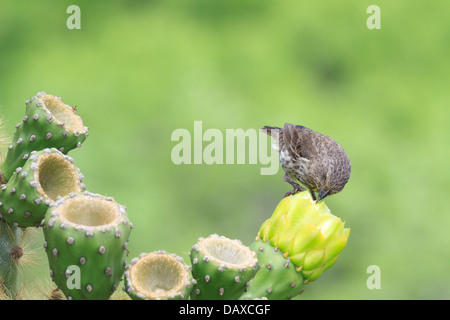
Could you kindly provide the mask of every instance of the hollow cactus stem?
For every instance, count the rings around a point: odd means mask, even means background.
[[[181,300],[188,299],[193,286],[192,280],[191,269],[182,258],[174,254],[167,253],[163,250],[147,253],[142,253],[139,257],[132,259],[131,263],[126,266],[124,290],[134,300]]]
[[[57,150],[53,148],[43,150],[38,152],[32,151],[24,166],[16,169],[7,184],[2,185],[0,191],[0,216],[12,226],[27,227],[39,226],[46,213],[48,208],[58,197],[62,197],[70,193],[78,193],[84,190],[83,177],[78,168],[74,166],[73,159]]]
[[[9,145],[7,155],[1,167],[1,171],[3,183],[9,179],[13,173],[18,167],[22,167],[32,151],[38,151],[47,148],[55,148],[65,154],[76,147],[80,147],[88,135],[88,128],[84,126],[82,119],[76,113],[76,109],[62,103],[60,98],[55,96],[49,95],[44,92],[40,92],[26,102],[26,114],[22,121],[16,126],[16,130],[11,144]]]
[[[245,246],[238,240],[232,240],[225,237],[214,234],[206,238],[199,238],[198,242],[194,245],[190,253],[190,257],[192,264],[192,271],[194,279],[196,283],[191,294],[191,299],[204,300],[233,300],[242,295],[248,282],[255,274],[259,267],[256,255],[249,247]]]
[[[16,227],[12,227],[8,224],[0,219],[0,296],[5,296],[9,298],[14,298],[17,292],[17,283],[18,261],[21,256],[21,248],[18,246],[20,234],[20,230]]]
[[[127,244],[132,225],[127,216],[125,207],[117,203],[113,198],[87,192],[77,194],[71,194],[55,202],[47,211],[43,225],[45,241],[44,245],[48,258],[50,269],[50,274],[53,280],[68,299],[93,300],[107,300],[116,289],[123,275],[125,266],[125,255],[128,251]]]

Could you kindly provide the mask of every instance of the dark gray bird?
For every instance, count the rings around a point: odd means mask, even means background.
[[[303,126],[286,123],[284,128],[265,126],[260,130],[271,136],[275,141],[274,148],[277,148],[280,153],[280,160],[284,173],[283,179],[295,188],[284,196],[288,196],[306,190],[294,181],[298,181],[309,190],[313,199],[319,201],[323,200],[326,197],[339,192],[344,188],[349,179],[351,171],[351,165],[348,157],[345,151],[336,141],[329,137]],[[315,192],[318,192],[318,198],[316,198]]]

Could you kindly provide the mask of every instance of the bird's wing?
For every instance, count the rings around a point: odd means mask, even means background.
[[[307,139],[309,135],[308,128],[298,125],[293,125],[289,123],[285,123],[283,130],[283,137],[285,145],[291,155],[294,159],[298,159],[303,158],[308,160],[312,158],[311,149],[311,139]]]

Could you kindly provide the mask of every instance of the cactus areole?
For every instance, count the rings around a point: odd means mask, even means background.
[[[137,258],[133,259],[125,272],[125,284],[124,288],[131,298],[135,300],[167,300],[188,299],[192,286],[192,279],[190,269],[184,262],[182,258],[175,255],[166,253],[163,249],[159,251],[146,254],[142,254]]]

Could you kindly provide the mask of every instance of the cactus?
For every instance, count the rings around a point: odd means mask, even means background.
[[[17,168],[7,184],[2,185],[0,192],[0,209],[1,215],[6,222],[13,226],[26,227],[38,226],[44,217],[49,205],[55,201],[58,197],[62,197],[72,192],[78,193],[84,190],[83,177],[78,168],[73,165],[73,159],[53,148],[43,150],[38,152],[32,151],[29,157],[23,167]]]
[[[123,274],[125,266],[125,254],[127,250],[127,244],[132,225],[127,216],[125,207],[120,205],[112,198],[88,192],[77,194],[71,194],[55,202],[49,209],[46,214],[43,226],[45,240],[44,247],[47,253],[50,269],[50,274],[53,280],[68,299],[90,299],[95,300],[108,299],[115,290]]]
[[[21,232],[19,228],[11,226],[0,218],[0,300],[14,298],[17,292],[17,284],[18,262],[21,257],[21,249],[19,245],[21,237]],[[3,148],[7,146],[7,144],[10,140],[8,136],[5,133],[3,123],[3,119],[0,118],[0,143],[1,151],[0,163],[4,160],[3,153]],[[0,172],[0,180],[1,178],[1,170]]]
[[[250,282],[244,294],[239,299],[243,300],[250,299],[265,298],[273,300],[283,300],[290,299],[302,292],[304,284],[304,279],[301,272],[297,271],[296,266],[291,262],[289,257],[285,257],[281,251],[276,247],[272,247],[270,244],[259,239],[249,247],[256,252],[261,268]]]
[[[268,241],[273,247],[277,247],[287,256],[288,256],[301,272],[306,282],[311,282],[317,279],[321,274],[335,263],[339,254],[346,246],[350,233],[350,229],[344,227],[345,223],[339,218],[333,215],[323,201],[317,203],[311,199],[310,195],[306,190],[283,199],[276,208],[271,218],[265,221],[261,227],[257,239],[261,238],[264,242]]]
[[[0,219],[0,294],[9,297],[14,297],[17,292],[17,288],[16,284],[17,280],[18,265],[18,261],[21,257],[21,250],[22,250],[18,244],[20,237],[20,229],[16,227],[12,227]]]
[[[193,247],[190,253],[190,257],[192,264],[192,271],[196,284],[191,295],[191,299],[206,300],[206,299],[219,300],[229,300],[236,299],[242,295],[248,282],[254,276],[258,269],[258,261],[256,257],[256,253],[245,246],[238,240],[232,240],[225,237],[214,234],[206,238],[199,238],[197,243]]]
[[[191,267],[175,254],[169,254],[162,250],[140,255],[127,264],[125,260],[132,224],[129,220],[125,208],[112,198],[84,191],[83,176],[66,152],[80,146],[87,136],[88,131],[75,109],[61,102],[59,98],[40,92],[26,103],[26,117],[17,125],[13,143],[8,148],[5,160],[0,166],[0,299],[31,297],[30,293],[23,296],[17,288],[19,261],[23,264],[25,250],[21,248],[22,228],[42,226],[45,240],[44,247],[48,260],[51,278],[59,288],[51,288],[50,299],[62,299],[61,291],[67,299],[110,299],[124,275],[124,295],[136,300],[165,299],[219,300],[246,299],[290,299],[302,292],[306,284],[316,280],[326,270],[334,264],[347,243],[350,231],[341,220],[332,214],[323,201],[315,203],[307,191],[292,195],[281,200],[271,217],[263,223],[254,242],[248,248],[239,241],[214,234],[206,238],[199,238],[190,253]],[[0,144],[4,140],[0,131]]]
[[[125,284],[123,290],[134,300],[181,300],[188,299],[193,286],[192,281],[191,268],[186,264],[182,258],[174,254],[168,254],[163,250],[147,253],[143,253],[137,258],[132,259],[131,263],[126,267],[125,276]]]
[[[82,119],[76,115],[76,109],[62,103],[60,98],[55,96],[49,95],[44,92],[40,92],[26,102],[26,114],[22,121],[16,127],[16,131],[11,145],[9,145],[7,155],[1,167],[2,183],[8,181],[12,174],[18,167],[22,167],[30,155],[31,151],[38,151],[47,148],[55,148],[65,154],[76,147],[80,147],[88,134],[88,128],[84,126]]]
[[[246,293],[240,298],[247,299],[256,297],[261,298],[261,294],[269,299],[284,299],[291,298],[302,291],[299,282],[303,277],[305,283],[309,283],[317,279],[321,274],[335,263],[339,254],[345,247],[349,237],[350,229],[344,227],[344,223],[332,214],[323,201],[318,203],[312,200],[309,192],[305,191],[282,199],[271,217],[263,223],[255,240],[251,247],[258,252],[258,258],[261,264],[261,268],[267,272],[258,272],[255,277],[250,283]],[[273,276],[269,278],[267,269],[272,268],[276,262],[279,270],[281,263],[282,256],[289,267],[289,271],[283,272],[284,276]],[[283,282],[283,293],[275,293]],[[293,290],[286,285],[290,283]]]

